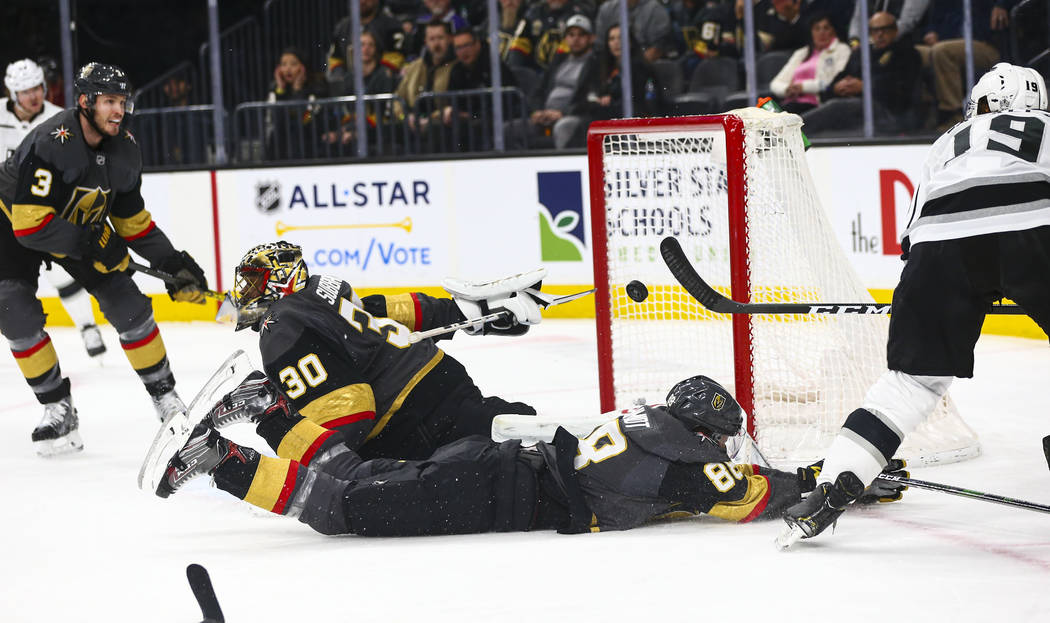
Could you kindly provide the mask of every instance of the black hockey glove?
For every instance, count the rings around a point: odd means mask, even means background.
[[[203,271],[191,256],[185,251],[180,251],[166,258],[157,265],[158,269],[168,273],[175,277],[175,283],[166,283],[166,288],[171,299],[178,302],[190,302],[203,305],[206,301],[204,292],[209,288]]]
[[[897,482],[886,481],[877,478],[868,487],[858,499],[858,503],[863,504],[886,503],[900,500],[905,489],[909,488],[905,485]],[[901,459],[891,459],[888,465],[882,470],[883,474],[906,478],[910,477],[909,472],[905,470],[906,462]]]
[[[102,273],[127,270],[130,260],[127,246],[123,238],[116,234],[108,223],[104,222],[95,224],[86,228],[81,235],[81,257],[83,261],[90,262],[94,269]]]
[[[796,473],[799,487],[801,493],[807,493],[811,492],[816,488],[817,480],[821,472],[823,464],[823,459],[808,466],[797,468]]]

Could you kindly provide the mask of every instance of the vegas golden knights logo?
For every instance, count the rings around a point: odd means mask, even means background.
[[[720,394],[716,393],[712,399],[712,405],[713,409],[717,411],[722,409],[726,405],[726,400],[724,396]]]
[[[111,190],[103,190],[99,187],[90,189],[78,186],[74,190],[69,202],[63,211],[61,217],[71,223],[78,225],[89,224],[101,221],[106,217],[108,200]]]

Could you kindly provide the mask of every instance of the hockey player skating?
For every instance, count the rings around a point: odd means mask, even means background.
[[[270,512],[297,518],[320,533],[372,536],[404,536],[554,529],[564,533],[630,529],[660,516],[704,513],[739,523],[776,516],[814,486],[818,464],[791,473],[732,463],[725,447],[741,433],[742,413],[733,397],[713,380],[699,375],[678,383],[669,393],[666,406],[641,406],[622,412],[581,440],[560,428],[553,441],[523,448],[517,440],[498,443],[479,435],[441,447],[426,460],[363,459],[333,434],[306,457],[299,452],[313,437],[329,433],[297,413],[260,373],[249,377],[196,426],[185,445],[172,456],[155,493],[168,498],[192,478],[211,474],[217,487]],[[268,457],[224,438],[215,428],[245,419],[255,423],[279,458]],[[869,491],[871,499],[899,497],[899,486],[879,483],[881,488]]]
[[[0,160],[6,160],[31,130],[63,109],[46,100],[46,83],[43,69],[29,58],[10,63],[5,70],[4,83],[10,98],[0,99]],[[79,331],[86,350],[89,356],[99,358],[106,352],[106,347],[93,316],[90,298],[84,288],[59,266],[44,267],[44,274],[57,291],[63,306]]]
[[[33,129],[0,171],[0,204],[3,214],[0,241],[0,327],[27,382],[45,408],[44,418],[31,435],[40,455],[80,450],[77,413],[72,403],[69,380],[63,377],[52,342],[44,329],[45,317],[36,294],[39,266],[47,253],[95,297],[105,318],[117,329],[123,350],[150,395],[161,419],[185,408],[179,398],[149,300],[124,271],[130,262],[129,246],[158,268],[179,278],[178,286],[167,286],[173,300],[203,303],[206,281],[203,272],[186,252],[177,252],[145,208],[141,194],[141,152],[133,136],[123,126],[131,90],[125,73],[114,66],[92,63],[82,67],[75,80],[76,106],[52,117]]]
[[[1044,331],[1050,334],[1050,141],[1048,135],[1047,93],[1043,78],[1034,70],[999,62],[974,85],[965,120],[940,137],[932,146],[913,200],[910,220],[902,241],[906,263],[893,298],[888,347],[888,371],[871,387],[860,408],[850,414],[830,448],[814,494],[785,512],[786,528],[778,542],[782,547],[819,534],[837,519],[884,467],[907,435],[929,416],[955,377],[968,378],[973,375],[973,352],[989,303],[1004,297],[1014,300]]]
[[[255,246],[245,254],[235,270],[234,285],[220,315],[234,316],[237,330],[250,327],[259,333],[259,346],[266,376],[286,394],[293,408],[313,425],[295,431],[299,452],[312,454],[330,438],[336,439],[365,458],[377,457],[419,459],[429,456],[438,446],[469,435],[489,433],[493,416],[503,413],[536,414],[531,406],[483,396],[462,365],[427,339],[412,344],[408,333],[477,318],[490,310],[507,309],[510,317],[493,323],[475,325],[467,332],[521,334],[542,319],[537,301],[523,290],[535,284],[543,275],[533,274],[500,282],[479,293],[463,283],[458,299],[436,298],[419,293],[359,298],[347,282],[323,275],[309,276],[299,246],[282,241]],[[273,444],[288,431],[260,423],[258,433]]]

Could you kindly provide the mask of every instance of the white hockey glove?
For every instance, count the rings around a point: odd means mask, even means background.
[[[470,335],[487,334],[520,335],[526,333],[530,325],[539,324],[542,320],[541,309],[538,301],[526,292],[527,288],[539,289],[541,281],[546,275],[546,269],[542,268],[488,283],[474,284],[455,279],[445,279],[441,284],[452,296],[463,315],[468,320],[478,319],[478,322],[463,330]],[[486,322],[480,320],[483,316],[500,311],[508,312],[500,319]]]

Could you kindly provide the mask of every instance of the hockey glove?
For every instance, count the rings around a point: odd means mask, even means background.
[[[116,234],[108,223],[102,222],[85,229],[81,238],[81,259],[90,262],[94,269],[101,273],[107,273],[126,270],[130,261],[130,257],[127,246],[123,238]]]
[[[209,288],[203,271],[191,256],[185,251],[181,251],[164,259],[155,267],[175,277],[175,282],[166,284],[167,291],[171,299],[178,302],[189,302],[203,305],[206,301],[204,292]]]
[[[529,325],[538,324],[542,321],[541,309],[537,300],[523,290],[527,288],[539,289],[542,279],[546,273],[545,268],[483,284],[474,284],[446,278],[441,285],[452,294],[456,303],[466,320],[473,320],[489,314],[502,311],[506,313],[499,319],[485,323],[480,321],[462,330],[471,335],[486,334],[520,335],[528,331]]]
[[[877,478],[865,490],[858,500],[859,503],[864,504],[884,503],[897,501],[901,499],[904,490],[909,488],[905,485],[897,482],[885,481]],[[881,473],[906,478],[910,477],[909,472],[905,470],[906,462],[901,459],[891,459]]]
[[[808,466],[797,468],[796,473],[801,494],[811,492],[816,488],[817,480],[821,472],[823,464],[823,459]]]

